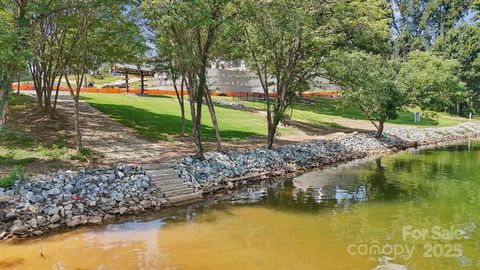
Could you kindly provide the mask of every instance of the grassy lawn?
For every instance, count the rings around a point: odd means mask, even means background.
[[[88,76],[88,81],[92,81],[96,84],[94,85],[100,85],[107,84],[120,80],[124,79],[124,77],[122,76],[114,76],[104,75],[102,79],[91,77],[93,76]]]
[[[150,96],[146,97],[128,96],[121,94],[109,94],[83,93],[82,99],[126,126],[132,128],[145,137],[151,140],[161,140],[172,141],[181,132],[181,120],[179,106],[174,96]],[[346,110],[338,109],[338,100],[316,97],[309,100],[314,104],[295,104],[292,119],[328,127],[343,128],[335,122],[341,119],[367,120],[358,109],[353,108]],[[222,137],[226,140],[236,140],[266,135],[266,124],[264,115],[230,109],[217,106],[216,110]],[[467,120],[441,113],[440,112],[438,122],[430,119],[424,119],[418,124],[413,123],[413,112],[401,112],[399,118],[390,122],[395,124],[408,125],[416,125],[421,127],[453,125]],[[214,140],[214,134],[208,111],[205,106],[203,113],[202,134],[205,140],[210,141]],[[236,98],[235,101],[252,108],[265,109],[262,101],[247,101]],[[293,127],[285,128],[281,127],[280,131],[281,135],[295,134],[301,132]],[[189,108],[187,103],[187,133],[191,133],[191,125]],[[221,97],[216,98],[231,101],[233,98]]]
[[[121,94],[106,94],[84,93],[81,98],[101,111],[115,119],[124,125],[134,129],[143,136],[152,140],[172,140],[181,132],[181,116],[178,103],[173,96],[150,96],[146,97],[132,96],[128,96]],[[222,138],[226,140],[236,140],[266,135],[266,120],[262,115],[225,108],[217,107],[216,110]],[[203,138],[209,141],[214,140],[214,133],[208,110],[205,105],[203,112],[202,129],[202,134]],[[186,103],[187,127],[187,133],[191,133],[191,123],[190,118],[189,107]],[[292,128],[281,128],[281,134],[290,134],[296,131]]]
[[[65,119],[60,116],[54,118],[38,109],[36,103],[35,99],[24,95],[11,95],[9,101],[9,105],[5,128],[0,131],[0,187],[3,182],[7,182],[11,175],[18,175],[20,172],[27,173],[47,172],[53,169],[71,168],[81,164],[85,160],[83,156],[77,154],[73,147],[73,138],[70,131],[71,127],[67,124]]]
[[[292,116],[294,120],[304,121],[321,124],[330,123],[335,123],[335,120],[342,119],[367,120],[367,119],[358,108],[341,109],[339,106],[339,100],[319,97],[313,97],[309,99],[314,104],[295,104]],[[387,122],[402,125],[415,125],[421,127],[444,126],[451,126],[468,120],[464,118],[457,117],[444,113],[438,113],[438,121],[430,119],[422,118],[419,123],[414,123],[413,118],[414,120],[413,111],[403,111],[399,113],[399,118]],[[240,100],[239,98],[235,98],[235,102],[241,103],[248,107],[262,110],[265,109],[265,104],[261,101],[254,101]],[[233,101],[231,97],[215,97],[215,98],[229,101]]]

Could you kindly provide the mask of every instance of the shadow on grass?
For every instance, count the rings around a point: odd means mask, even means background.
[[[106,114],[115,119],[122,124],[128,127],[135,129],[138,133],[147,138],[153,140],[170,140],[172,135],[173,136],[179,135],[181,131],[181,117],[167,114],[158,114],[133,106],[113,104],[103,104],[95,103],[90,101],[89,104]],[[220,129],[222,139],[231,140],[243,139],[255,136],[262,136],[262,134],[253,132],[248,132],[237,130],[230,130]],[[202,138],[207,141],[211,141],[215,140],[215,136],[213,128],[208,126],[202,125],[201,128]],[[192,123],[191,120],[186,119],[186,133],[192,133],[191,127]]]
[[[335,99],[322,97],[307,97],[309,98],[304,98],[300,101],[295,102],[293,106],[295,110],[311,112],[331,116],[342,117],[355,120],[368,120],[368,118],[363,114],[359,108],[354,107],[346,108],[342,108],[341,104],[339,99]],[[413,112],[405,111],[400,111],[397,119],[386,121],[390,123],[424,126],[434,126],[438,125],[438,121],[434,119],[422,118],[419,123],[414,123],[414,116]],[[264,100],[256,100],[259,104],[264,104]],[[249,101],[248,99],[243,101]]]
[[[336,99],[327,98],[319,97],[312,97],[313,104],[302,104],[297,103],[293,106],[296,110],[300,110],[323,114],[331,116],[340,116],[351,119],[358,120],[369,120],[361,111],[361,110],[355,107],[347,108],[342,108],[341,105],[340,100]],[[393,120],[389,120],[388,122],[398,124],[418,125],[423,126],[434,126],[438,125],[438,121],[434,119],[430,119],[424,118],[418,123],[414,123],[414,115],[412,112],[404,111],[398,111],[398,118]]]
[[[139,95],[140,97],[153,98],[171,99],[176,99],[176,96],[159,95],[145,94],[147,95]],[[185,103],[188,103],[187,98],[185,98]]]
[[[357,129],[347,127],[334,123],[329,122],[313,123],[306,122],[300,121],[293,120],[289,121],[289,125],[298,129],[304,132],[305,134],[313,136],[316,135],[327,135],[333,133],[340,132],[349,133],[354,132],[369,133],[373,132],[371,130]]]
[[[7,155],[5,156],[0,156],[0,165],[6,165],[10,166],[23,165],[29,164],[33,162],[38,161],[38,159],[32,157],[20,159],[16,159],[12,156]]]

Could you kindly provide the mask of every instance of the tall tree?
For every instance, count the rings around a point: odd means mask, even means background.
[[[328,67],[330,78],[342,88],[342,105],[346,108],[356,107],[360,109],[377,130],[376,136],[381,139],[384,129],[384,124],[387,120],[396,119],[398,116],[398,110],[405,105],[406,98],[403,91],[396,86],[396,77],[399,67],[398,62],[391,60],[387,60],[383,57],[379,55],[370,54],[363,52],[341,53],[336,52],[332,54],[331,62]]]
[[[469,98],[472,104],[467,104],[477,109],[480,109],[480,24],[462,24],[455,28],[450,30],[443,36],[438,39],[433,47],[433,51],[447,58],[454,59],[459,62],[460,73],[459,75],[462,81],[465,82],[469,92]]]
[[[82,150],[82,137],[80,128],[80,112],[79,104],[81,89],[85,77],[88,72],[98,69],[102,63],[109,62],[130,61],[137,62],[140,56],[144,53],[146,48],[137,25],[128,18],[128,12],[135,8],[132,1],[126,0],[82,0],[77,2],[77,5],[70,10],[72,17],[68,24],[68,32],[66,36],[66,52],[60,60],[67,84],[74,102],[74,115],[76,146],[78,152]],[[73,75],[75,81],[75,85],[70,82],[69,75]]]
[[[155,45],[156,43],[157,55],[151,63],[155,65],[157,71],[166,73],[172,81],[181,113],[181,136],[185,136],[186,124],[185,101],[184,97],[185,93],[185,75],[180,69],[180,65],[178,61],[179,57],[180,56],[176,55],[175,48],[167,37],[160,35],[155,35],[154,40]]]
[[[463,19],[465,14],[469,12],[471,0],[445,0],[441,1],[433,0],[391,0],[390,2],[392,21],[392,35],[397,52],[405,62],[410,51],[418,50],[425,50],[431,47],[437,38],[455,27],[457,23]]]
[[[0,129],[2,129],[4,125],[8,102],[8,98],[11,91],[11,84],[20,67],[24,65],[23,60],[24,62],[28,54],[27,33],[30,20],[27,14],[30,2],[27,0],[19,0],[15,1],[11,0],[0,1]]]
[[[388,34],[388,13],[382,1],[368,0],[368,5],[362,5],[363,1],[337,1],[329,0],[320,2],[308,1],[278,0],[280,1],[246,1],[243,10],[243,21],[240,25],[244,38],[244,45],[246,49],[248,62],[259,78],[264,92],[267,114],[267,148],[272,149],[277,132],[278,125],[286,116],[286,110],[292,103],[297,95],[309,89],[309,82],[315,77],[325,75],[325,70],[321,68],[333,48],[338,47],[352,48],[357,47],[364,47],[370,50],[385,51]],[[274,100],[269,96],[275,92]]]
[[[56,81],[61,79],[64,66],[62,62],[65,57],[66,51],[66,44],[69,32],[72,26],[71,22],[75,20],[73,10],[79,6],[80,2],[69,0],[59,0],[55,1],[39,1],[31,10],[32,15],[39,18],[36,22],[29,27],[29,39],[33,53],[29,58],[28,63],[37,96],[38,106],[46,111],[52,111],[52,106],[51,99],[54,87]]]
[[[217,35],[225,23],[231,22],[235,7],[232,0],[198,0],[188,1],[154,0],[145,3],[144,10],[150,26],[159,38],[167,41],[173,56],[170,63],[175,63],[179,72],[185,79],[185,84],[188,92],[193,134],[196,150],[196,157],[203,159],[203,147],[201,137],[202,108],[204,99],[209,110],[214,127],[217,144],[217,150],[221,150],[221,143],[219,129],[214,108],[210,96],[207,80],[207,69],[210,65],[212,49],[217,39]]]
[[[458,76],[458,62],[454,60],[445,59],[428,52],[415,51],[410,53],[408,62],[403,63],[397,78],[397,84],[407,95],[409,104],[417,106],[425,112],[444,111],[450,108],[454,105],[455,101],[459,101],[465,98],[465,85]]]

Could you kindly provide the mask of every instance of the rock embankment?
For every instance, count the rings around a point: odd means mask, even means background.
[[[168,204],[164,195],[153,183],[142,167],[123,165],[115,168],[73,171],[62,171],[44,176],[18,181],[8,190],[0,189],[0,240],[16,237],[22,238],[39,235],[56,230],[87,224],[96,224],[107,223],[122,215],[134,214],[151,209],[158,209]],[[453,127],[420,129],[416,128],[396,128],[387,130],[385,138],[379,140],[371,134],[356,133],[340,135],[333,139],[312,141],[307,143],[286,145],[273,150],[257,149],[244,152],[230,152],[226,153],[210,152],[205,155],[205,160],[199,160],[189,157],[176,161],[173,166],[178,175],[189,185],[196,189],[208,192],[223,188],[230,188],[245,181],[270,176],[277,176],[314,167],[320,167],[367,156],[371,153],[380,153],[400,150],[423,145],[428,145],[480,137],[480,123],[464,123]]]
[[[25,237],[39,235],[62,228],[73,227],[85,224],[98,224],[111,221],[117,216],[137,213],[151,209],[160,208],[165,202],[164,196],[155,186],[151,184],[150,179],[140,167],[124,165],[109,169],[84,170],[76,172],[70,171],[62,171],[45,176],[19,181],[10,190],[0,189],[0,240],[12,237]]]
[[[431,145],[470,138],[477,138],[480,134],[480,123],[468,122],[451,127],[437,128],[420,128],[412,127],[388,129],[385,133],[385,137],[380,140],[375,138],[373,134],[354,133],[336,137],[330,140],[318,140],[300,144],[293,144],[280,147],[274,150],[258,149],[242,152],[231,151],[226,153],[214,152],[207,153],[204,160],[198,160],[191,157],[187,157],[175,163],[173,167],[181,178],[190,185],[200,190],[209,191],[232,187],[241,180],[267,175],[281,175],[286,173],[298,171],[314,167],[320,167],[340,162],[364,157],[372,153],[380,153],[403,150],[408,148],[425,145]]]

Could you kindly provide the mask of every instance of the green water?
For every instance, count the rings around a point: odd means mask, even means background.
[[[14,244],[0,244],[0,268],[13,269],[480,269],[480,236],[478,230],[480,218],[480,143],[471,142],[437,149],[403,153],[308,173],[293,179],[276,179],[211,199],[207,203],[164,212],[124,223],[93,228],[85,228],[70,232]]]

